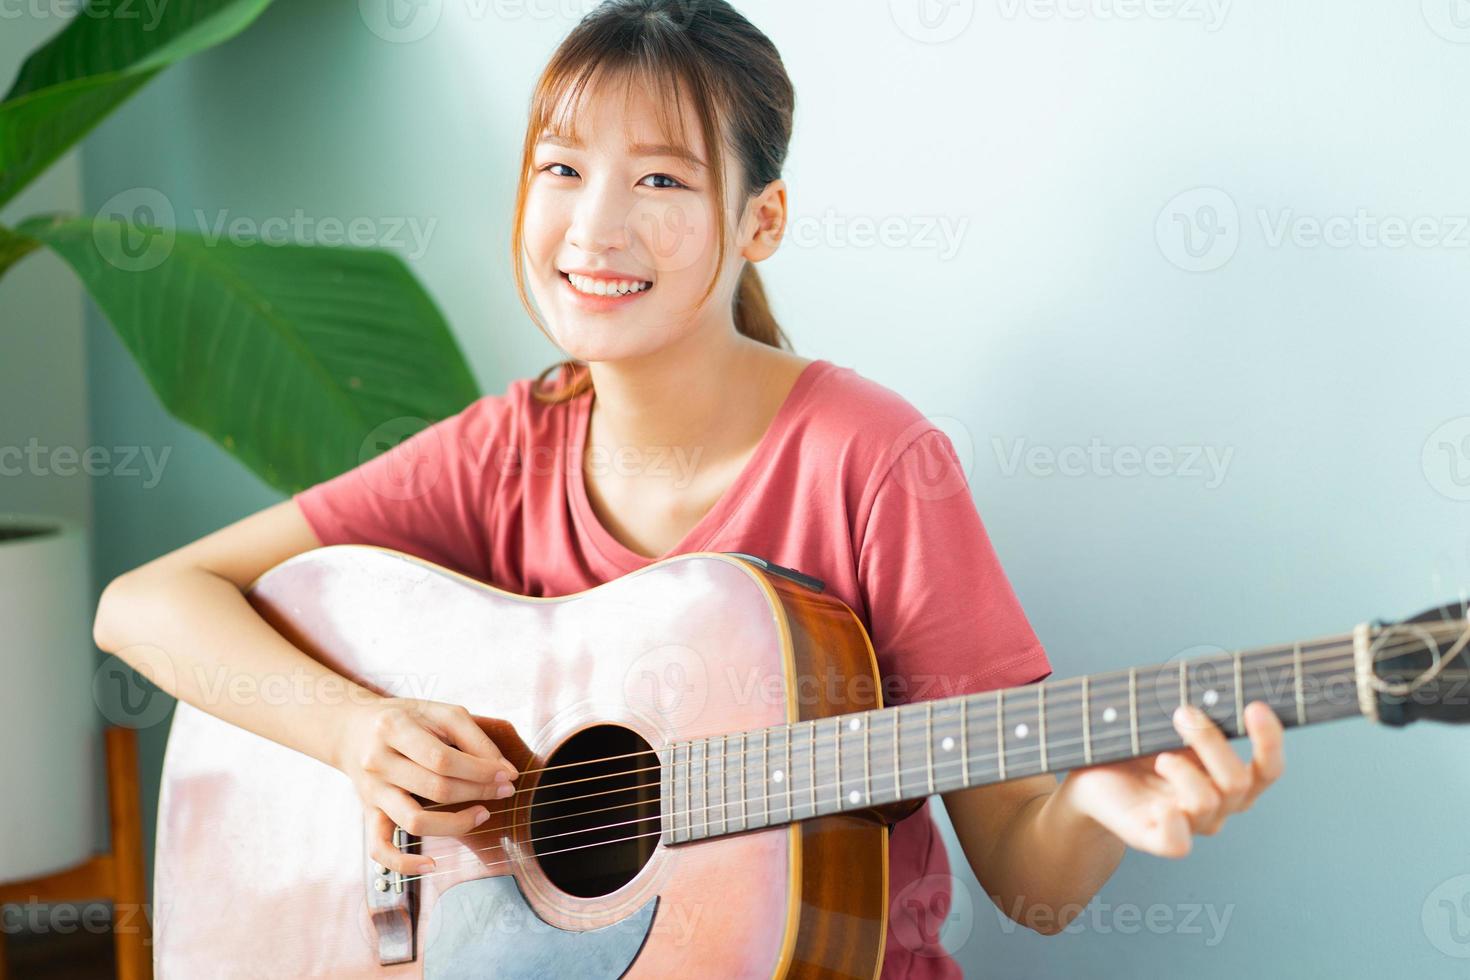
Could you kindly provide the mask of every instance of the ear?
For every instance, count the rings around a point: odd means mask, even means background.
[[[740,255],[754,262],[762,261],[775,252],[784,234],[788,217],[785,181],[779,178],[768,183],[762,191],[747,202]]]

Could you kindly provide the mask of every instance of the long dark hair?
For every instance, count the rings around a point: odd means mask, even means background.
[[[511,241],[513,267],[519,299],[542,333],[552,339],[527,298],[521,245],[527,192],[533,169],[534,149],[544,131],[564,132],[563,120],[551,119],[564,94],[571,93],[567,106],[573,106],[591,79],[615,78],[647,84],[649,92],[674,92],[676,98],[688,98],[701,127],[716,202],[724,202],[723,162],[726,139],[737,155],[743,176],[742,200],[747,200],[781,175],[792,131],[794,90],[773,42],[724,0],[606,0],[581,19],[551,56],[532,94]],[[758,272],[748,261],[741,271],[734,302],[734,322],[739,333],[770,346],[790,350],[792,346],[771,312]],[[592,381],[583,361],[563,360],[541,372],[531,390],[538,400],[555,404],[589,391]],[[662,127],[672,143],[687,147],[677,101],[660,109]],[[716,269],[725,261],[727,224],[725,207],[717,206],[719,241]],[[552,371],[561,371],[556,388],[546,392],[542,382]],[[700,301],[708,299],[718,282],[713,278]]]

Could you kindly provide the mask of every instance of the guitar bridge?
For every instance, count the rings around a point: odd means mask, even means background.
[[[367,905],[377,942],[379,963],[384,966],[413,961],[415,957],[415,917],[417,894],[417,876],[408,876],[379,864],[368,856],[365,864],[367,875],[366,885]],[[393,845],[402,854],[413,841],[408,833],[401,827],[394,826]]]

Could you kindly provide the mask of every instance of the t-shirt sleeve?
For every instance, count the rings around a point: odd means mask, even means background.
[[[507,395],[489,395],[379,452],[381,444],[394,442],[393,422],[380,426],[364,441],[362,455],[377,451],[358,466],[292,495],[304,517],[324,544],[367,544],[401,551],[484,581],[490,581],[486,504],[493,499],[500,473],[494,461],[503,457],[511,424],[512,402]]]
[[[1051,675],[1051,665],[1002,568],[969,491],[967,479],[948,435],[932,428],[919,436],[895,458],[874,496],[859,547],[858,568],[859,582],[887,704],[920,701],[1032,683]]]

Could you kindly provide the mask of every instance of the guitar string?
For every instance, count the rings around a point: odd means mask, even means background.
[[[550,784],[543,784],[527,790],[519,790],[504,798],[507,802],[521,793],[530,793],[540,789],[559,788],[577,783],[624,777],[641,773],[659,771],[667,767],[683,765],[691,781],[697,774],[702,778],[706,778],[709,773],[714,771],[713,766],[706,767],[706,762],[720,759],[723,763],[720,771],[727,772],[732,768],[743,768],[748,764],[745,760],[746,754],[754,754],[760,750],[750,749],[747,745],[732,752],[728,751],[696,760],[691,758],[681,763],[671,762],[662,762],[658,765],[622,770],[576,780],[568,780]],[[572,801],[606,795],[617,792],[629,792],[659,785],[658,780],[632,786],[581,794],[577,796],[558,798],[556,802],[564,804]],[[966,724],[973,718],[977,728],[983,728],[988,734],[994,727],[988,724],[994,717],[994,703],[988,703],[973,713],[966,712]],[[818,758],[822,759],[836,750],[826,733],[822,733],[818,748]],[[959,717],[952,715],[947,715],[936,719],[938,724],[933,726],[937,731],[944,732],[956,725]],[[601,812],[619,807],[608,807],[541,819],[548,820],[567,819],[587,813]],[[1339,672],[1329,671],[1321,671],[1313,669],[1306,675],[1313,678],[1339,676]],[[498,816],[518,812],[531,806],[527,804],[513,806],[497,811]],[[497,832],[505,827],[478,829],[462,836]],[[1048,746],[1062,747],[1076,742],[1076,739],[1068,741],[1048,740]],[[611,758],[625,758],[631,756],[653,754],[663,750],[650,750]],[[437,809],[461,804],[450,803],[425,806],[424,810]],[[1322,702],[1305,702],[1304,706],[1314,705],[1320,709]],[[842,716],[829,716],[816,721],[831,721]],[[1054,708],[1058,706],[1055,702],[1048,702],[1047,708]],[[1101,732],[1097,737],[1102,738],[1113,737]],[[1272,697],[1269,692],[1265,701],[1270,705]],[[1139,734],[1151,730],[1146,724]],[[621,804],[621,806],[640,805],[636,802],[631,804]],[[1029,720],[1028,714],[1020,720]],[[810,724],[810,720],[797,726]],[[848,734],[849,740],[857,736]],[[528,823],[536,823],[542,821],[533,820]],[[1356,697],[1351,701],[1356,706]],[[799,729],[792,727],[792,733]],[[1254,697],[1250,700],[1263,700]],[[567,767],[548,767],[552,769]],[[847,734],[847,730],[843,729],[843,734]]]
[[[697,814],[703,814],[706,834],[711,822],[709,818],[710,811],[718,809],[726,812],[721,819],[722,827],[728,827],[728,811],[730,807],[740,805],[741,799],[693,806],[683,810],[673,809],[668,812],[628,821],[622,821],[591,828],[586,828],[529,838],[523,841],[514,841],[519,845],[528,845],[553,838],[592,833],[628,824],[667,819],[673,824],[675,818],[682,816],[686,818],[686,826],[692,827],[693,817]],[[970,760],[983,766],[986,761],[999,758],[1003,753],[1008,764],[1027,765],[1032,757],[1041,755],[1041,746],[1028,744],[1023,746],[972,755],[969,760],[963,758],[946,760],[930,765],[913,766],[879,774],[878,778],[885,781],[896,781],[901,789],[904,776],[919,773],[927,773],[964,765]],[[821,790],[841,789],[841,784],[834,782],[794,789],[789,782],[786,789],[753,797],[743,797],[746,805],[774,799],[784,796],[791,801],[787,806],[788,813],[795,813],[794,796],[799,792],[814,794]],[[1145,737],[1151,737],[1167,731],[1177,735],[1171,724],[1142,725],[1137,732],[1141,744]],[[623,837],[582,846],[607,846],[650,835],[638,834],[631,837]],[[1047,751],[1083,742],[1082,737],[1049,743]],[[1138,756],[1129,756],[1124,758],[1136,758],[1184,746],[1182,742],[1177,745],[1171,742],[1169,747],[1140,752]],[[498,828],[473,831],[458,837],[476,836],[488,833],[503,832],[512,828],[503,826]],[[1131,725],[1128,730],[1110,734],[1101,734],[1099,738],[1132,739]],[[447,873],[472,863],[473,859],[437,871],[427,872],[417,876]],[[472,854],[504,847],[500,843],[484,848],[470,848]],[[896,801],[889,800],[873,803],[870,796],[868,806],[877,806]],[[709,786],[701,786],[701,794],[707,797]],[[1070,767],[1049,766],[1041,772]],[[636,801],[632,805],[649,805],[647,801]],[[1243,732],[1232,735],[1226,737],[1235,738],[1242,737]],[[436,841],[445,839],[441,837],[433,837],[428,840]],[[548,856],[559,851],[545,852],[541,856]],[[428,851],[423,851],[424,856],[433,857]],[[440,851],[441,854],[458,852]],[[721,790],[727,788],[722,781]]]
[[[1081,739],[1066,739],[1055,742],[1048,740],[1045,746],[1038,744],[1034,750],[1028,744],[1013,750],[1002,747],[994,754],[997,759],[1003,754],[1008,760],[1015,753],[1020,753],[1023,762],[1027,752],[1042,753],[1047,750],[1075,745],[1079,741],[1088,741],[1091,736],[1085,736]],[[1113,737],[1117,738],[1128,737],[1131,741],[1136,737],[1141,741],[1145,735],[1150,736],[1166,730],[1177,735],[1171,724],[1145,725],[1141,729],[1131,724],[1127,733],[1112,734],[1103,733],[1098,737],[1103,738]],[[527,843],[563,836],[591,833],[599,830],[610,829],[630,823],[637,823],[655,819],[663,819],[663,814],[634,820],[623,821],[592,828],[585,828],[528,839]],[[647,801],[634,801],[629,803],[530,821],[526,825],[560,819],[565,819],[634,806],[647,805]],[[1467,630],[1458,643],[1440,659],[1436,659],[1434,668],[1440,668],[1453,659],[1470,640],[1470,630]],[[902,786],[902,777],[905,772],[932,772],[939,767],[929,764],[915,769],[905,770],[901,768],[892,774],[882,774],[879,778],[894,778]],[[722,764],[720,772],[720,787],[722,798],[728,787],[728,780],[730,755],[727,751],[722,757]],[[819,745],[809,742],[807,748],[808,754],[812,756],[808,764],[814,767],[819,759],[825,759],[827,746]],[[729,807],[737,804],[725,800],[720,803],[707,803],[697,810],[705,814],[706,832],[709,824],[708,815],[709,811],[718,808],[727,811]],[[708,778],[714,772],[713,768],[705,769],[702,764],[699,771],[701,795],[707,797],[709,793]],[[743,749],[737,755],[741,760],[737,772],[742,778],[740,789],[742,795],[749,775],[744,758],[747,750]],[[750,803],[770,799],[782,794],[776,792],[753,798],[741,796],[735,801],[744,807]],[[505,826],[469,832],[459,836],[463,837],[502,832],[511,828]],[[807,791],[814,796],[818,790],[835,787],[840,790],[840,783],[832,783],[819,786],[808,786]],[[682,815],[690,818],[697,809],[692,807],[686,811],[673,810],[667,815],[672,818]],[[629,792],[637,789],[652,787],[654,782],[634,787],[622,787],[604,792]],[[940,767],[947,765],[964,764],[968,761],[963,758],[939,763]],[[692,781],[695,775],[692,759],[687,765],[688,779]],[[600,778],[613,778],[617,776],[625,776],[641,770],[604,775]],[[554,800],[547,802],[562,803],[585,797],[573,797]],[[1151,750],[1135,756],[1128,756],[1124,758],[1134,758],[1168,749]],[[722,827],[728,826],[728,811],[721,816]],[[976,758],[982,762],[991,758],[991,754],[983,753]],[[785,794],[790,798],[795,791],[789,783]],[[833,755],[840,753],[840,745],[830,746]],[[1061,766],[1045,766],[1042,771],[1049,771],[1053,769],[1068,768]],[[1237,729],[1236,734],[1228,737],[1236,738],[1243,737],[1245,733]],[[1186,743],[1180,742],[1175,747],[1184,748]],[[617,841],[597,842],[609,845]],[[796,747],[793,742],[789,747],[793,752]],[[558,783],[551,786],[567,785],[565,783]],[[513,807],[510,812],[523,808]],[[691,790],[687,787],[686,794]],[[769,751],[769,745],[764,750]],[[932,738],[932,725],[930,735]]]
[[[1069,707],[1082,699],[1081,678],[1069,678],[1054,682],[1041,682],[1014,688],[1007,688],[959,696],[977,701],[974,710],[982,713],[978,717],[982,720],[986,718],[985,712],[995,712],[995,696],[998,691],[1023,692],[1027,695],[1044,685],[1047,693],[1047,708]],[[1125,692],[1129,686],[1127,674],[1134,674],[1133,684],[1137,689],[1144,686],[1136,684],[1139,677],[1148,678],[1148,673],[1139,674],[1137,667],[1103,674],[1086,675],[1089,682],[1088,701],[1093,702],[1099,695],[1108,696]],[[1151,665],[1142,669],[1146,672],[1155,667],[1152,683],[1156,689],[1167,686],[1173,689],[1180,665],[1184,665],[1187,672],[1198,672],[1202,666],[1217,667],[1215,657],[1201,657],[1178,662],[1175,666]],[[520,771],[520,775],[596,765],[616,760],[669,752],[669,748],[649,749],[546,767],[532,768]],[[1328,649],[1299,655],[1303,665],[1333,657],[1344,659],[1344,667],[1352,666],[1347,661],[1352,655],[1350,650]],[[1298,659],[1294,652],[1291,656],[1285,656],[1251,664],[1249,669],[1254,672],[1266,668],[1286,666]],[[1385,649],[1380,654],[1394,655],[1423,647],[1416,641],[1407,640],[1398,646]],[[887,710],[886,708],[877,708],[862,712],[854,712],[820,719],[826,720]],[[591,776],[583,779],[561,781],[556,785],[567,785],[577,782],[593,781],[603,776]],[[1229,654],[1229,660],[1218,665],[1221,670],[1228,672],[1233,668],[1234,656]],[[1186,682],[1191,688],[1198,687],[1201,682],[1194,679],[1186,672]],[[1110,680],[1098,685],[1093,682],[1115,675],[1123,675],[1115,681]],[[423,808],[428,810],[456,804],[435,803]],[[925,701],[896,706],[912,710]],[[791,722],[786,727],[794,728],[807,722]],[[1453,654],[1445,654],[1441,662],[1453,659]],[[1314,671],[1308,676],[1326,676]],[[652,766],[640,771],[649,771],[660,767]],[[1008,701],[1021,695],[1011,694]],[[1225,680],[1216,681],[1223,685]]]
[[[504,842],[481,848],[469,848],[470,856],[466,859],[444,867],[436,864],[436,870],[402,876],[404,882],[451,873],[477,865],[484,870],[488,870],[517,863],[514,859],[485,863],[472,855],[506,848]],[[663,813],[642,818],[572,831],[529,838],[523,841],[513,840],[509,843],[518,847],[522,847],[558,837],[592,833],[631,823],[638,823],[664,819]],[[792,816],[798,810],[793,799],[798,791],[789,787],[784,791],[746,799],[747,803],[773,799],[784,795],[788,800],[787,809],[788,819],[783,821],[779,820],[764,827],[745,827],[749,830],[765,829],[829,814],[814,813],[800,818]],[[660,827],[660,829],[644,833],[632,834],[604,841],[598,841],[550,851],[545,851],[534,854],[538,859],[561,853],[598,846],[610,846],[652,836],[665,834],[668,828]],[[897,780],[901,787],[903,775],[931,771],[940,768],[963,765],[966,760],[956,759],[937,763],[934,767],[926,766],[917,766],[898,770],[894,773],[885,773],[882,777],[888,780]],[[669,817],[682,815],[690,818],[697,813],[703,814],[704,818],[706,837],[701,839],[708,839],[709,812],[717,808],[725,810],[739,803],[727,802],[696,807],[692,806],[685,810],[675,810],[670,812]],[[867,806],[855,808],[859,810],[872,806],[880,806],[895,802],[903,802],[901,798],[894,800],[885,800],[875,803],[870,800]],[[841,788],[839,783],[827,783],[807,791],[814,792],[819,789]],[[1172,727],[1160,725],[1153,728],[1148,734],[1156,734],[1167,728],[1172,731]],[[461,853],[458,849],[437,851],[438,856]],[[1005,754],[1008,760],[1019,751],[1023,756],[1027,753],[1022,750],[1007,750]],[[1158,751],[1168,751],[1163,749],[1140,753],[1140,757],[1153,754]],[[713,835],[714,838],[730,833],[727,828],[720,833]],[[432,857],[436,855],[423,851],[423,856]],[[687,825],[692,826],[692,820],[686,821]],[[477,835],[485,831],[478,831],[473,834]],[[1142,729],[1140,733],[1140,741],[1143,735]],[[431,838],[436,841],[444,838]],[[847,812],[838,810],[833,813]],[[691,838],[691,842],[697,838]]]

